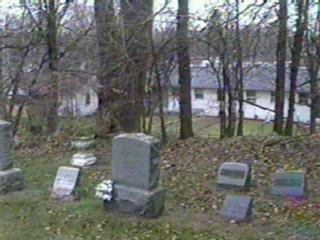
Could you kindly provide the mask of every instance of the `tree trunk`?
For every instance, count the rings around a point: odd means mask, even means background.
[[[188,0],[179,0],[178,2],[177,29],[177,36],[176,40],[177,48],[177,53],[179,76],[179,81],[180,87],[179,91],[180,123],[180,139],[186,139],[193,136],[192,117],[191,94],[191,80],[190,59],[189,52],[188,29]]]
[[[59,95],[58,70],[58,59],[57,36],[57,20],[56,22],[57,15],[56,11],[55,0],[49,0],[47,12],[47,35],[46,41],[48,50],[48,54],[49,60],[48,58],[49,66],[50,82],[48,86],[49,96],[48,102],[49,102],[48,108],[47,123],[47,130],[49,134],[55,133],[58,123],[58,115],[59,99]]]
[[[318,76],[320,68],[320,23],[319,25],[320,19],[320,9],[317,16],[317,22],[314,29],[314,37],[311,35],[306,45],[308,68],[310,79],[311,104],[310,107],[310,127],[309,131],[311,135],[316,133],[317,122],[316,121],[320,114],[320,91],[319,87],[320,87]]]
[[[243,136],[243,120],[244,116],[243,103],[244,98],[243,89],[243,57],[242,42],[240,34],[240,23],[239,19],[240,17],[239,4],[240,6],[239,0],[236,0],[237,8],[236,15],[236,32],[237,52],[237,59],[236,70],[237,82],[238,102],[239,107],[238,112],[238,122],[237,135],[239,136]]]
[[[125,84],[126,98],[122,110],[122,127],[125,132],[141,132],[141,118],[143,117],[144,107],[144,103],[146,72],[150,69],[148,63],[150,51],[149,39],[148,35],[150,34],[150,28],[152,28],[152,19],[153,1],[131,0],[121,0],[121,5],[123,20],[125,47],[127,51],[127,64],[125,76]]]
[[[98,90],[98,96],[99,102],[98,106],[97,129],[98,136],[106,137],[108,133],[116,131],[117,127],[117,122],[114,110],[114,94],[112,91],[113,87],[114,75],[116,71],[116,65],[118,57],[116,55],[116,42],[114,31],[114,17],[113,0],[95,0],[95,15],[97,38],[99,53],[99,68],[97,76],[100,87]]]
[[[279,0],[279,7],[280,5],[278,20],[278,36],[276,54],[277,63],[276,66],[276,80],[275,103],[275,111],[274,128],[274,132],[275,132],[281,135],[283,134],[284,114],[285,92],[286,70],[286,59],[287,37],[287,20],[288,16],[287,9],[287,0]]]
[[[293,136],[294,123],[295,101],[296,96],[297,84],[297,78],[300,64],[304,32],[307,19],[308,0],[304,1],[298,1],[298,17],[296,23],[296,28],[293,45],[292,52],[292,58],[290,70],[290,90],[289,103],[288,114],[285,132],[287,136]]]

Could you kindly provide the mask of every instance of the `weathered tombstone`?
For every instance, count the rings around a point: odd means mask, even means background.
[[[24,179],[21,170],[17,168],[12,168],[13,165],[12,160],[12,145],[13,141],[11,131],[11,124],[7,122],[0,120],[0,193],[5,193],[7,192],[21,190],[24,185]]]
[[[250,219],[252,212],[252,207],[253,201],[251,197],[245,196],[237,196],[227,195],[220,213],[220,215],[223,219],[228,220],[234,220],[240,222],[244,221],[248,221]]]
[[[74,167],[86,168],[96,163],[97,159],[94,155],[94,154],[90,152],[90,149],[94,147],[94,139],[92,138],[83,137],[78,139],[71,142],[72,146],[78,150],[78,153],[74,154],[73,155],[71,161],[71,165],[76,166]]]
[[[150,218],[159,216],[163,212],[164,204],[165,192],[163,188],[159,186],[160,168],[160,156],[159,152],[160,148],[160,142],[153,137],[142,134],[122,134],[113,139],[112,177],[114,182],[113,201],[106,205],[117,209],[120,211]]]
[[[245,190],[249,188],[250,187],[251,179],[251,168],[246,164],[234,162],[228,162],[221,164],[220,169],[219,167],[217,182],[219,187],[226,188],[231,188],[239,190]]]
[[[78,181],[80,170],[81,169],[70,167],[60,167],[58,170],[53,186],[52,193],[51,191],[51,196],[54,200],[63,201],[71,201],[75,200],[76,196],[75,195],[75,188]]]
[[[274,195],[282,196],[287,197],[305,197],[307,192],[307,183],[306,179],[305,172],[301,171],[279,171],[274,174],[273,179],[273,185],[271,193]]]

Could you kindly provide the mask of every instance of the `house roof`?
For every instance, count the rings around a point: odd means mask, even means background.
[[[250,69],[244,70],[244,90],[267,91],[275,91],[276,70],[275,66],[265,65],[259,65],[261,66],[256,66]],[[218,89],[218,79],[216,74],[210,66],[191,66],[192,80],[192,88],[205,89]],[[308,92],[309,90],[308,84],[303,85],[303,87],[299,85],[301,85],[309,80],[308,71],[304,68],[300,68],[298,74],[298,92]],[[178,80],[179,78],[177,72],[175,71],[172,76],[171,80],[171,84],[176,87],[178,86]],[[290,76],[290,69],[287,69],[286,78],[286,90],[288,93],[290,86],[289,80]]]

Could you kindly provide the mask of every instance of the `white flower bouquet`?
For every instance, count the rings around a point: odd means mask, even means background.
[[[97,185],[96,189],[95,187],[96,192],[95,196],[100,199],[104,200],[105,201],[110,201],[112,200],[113,184],[114,184],[112,180],[104,180],[104,181]]]

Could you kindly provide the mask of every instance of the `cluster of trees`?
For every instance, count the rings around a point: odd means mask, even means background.
[[[298,87],[297,77],[301,65],[308,69],[310,80],[302,85],[310,85],[311,101],[310,133],[316,133],[316,120],[320,111],[319,73],[320,57],[320,10],[314,12],[317,2],[306,0],[297,1],[289,4],[286,0],[280,0],[273,3],[258,0],[250,5],[238,0],[225,2],[221,5],[208,7],[207,17],[197,17],[195,21],[188,8],[189,0],[178,0],[178,9],[176,13],[168,10],[169,1],[164,2],[162,8],[154,11],[153,1],[135,0],[122,0],[118,3],[112,0],[94,0],[94,10],[84,4],[74,4],[69,1],[40,0],[31,6],[25,5],[21,7],[18,14],[8,14],[1,33],[1,66],[0,95],[2,100],[0,104],[0,116],[14,123],[14,130],[18,129],[23,113],[26,112],[33,129],[37,129],[35,125],[34,115],[28,111],[26,98],[18,102],[19,89],[23,89],[30,94],[46,86],[45,114],[41,117],[46,119],[46,132],[50,134],[56,132],[59,122],[58,111],[61,89],[67,88],[84,78],[97,77],[97,92],[99,99],[99,105],[97,121],[97,132],[103,135],[116,131],[151,133],[154,112],[158,112],[161,125],[162,141],[167,139],[164,110],[165,92],[171,83],[170,77],[174,71],[179,75],[180,137],[184,139],[193,136],[191,97],[191,73],[190,64],[193,57],[210,60],[210,66],[217,76],[219,86],[218,93],[221,138],[243,135],[244,115],[243,108],[245,102],[263,108],[244,99],[244,79],[257,61],[276,62],[275,97],[275,108],[269,110],[275,113],[274,131],[282,135],[292,135],[294,127],[295,98]],[[286,82],[290,85],[289,109],[285,114],[284,109]],[[290,61],[290,78],[286,79],[287,64]],[[169,15],[164,22],[156,20],[165,14]]]

